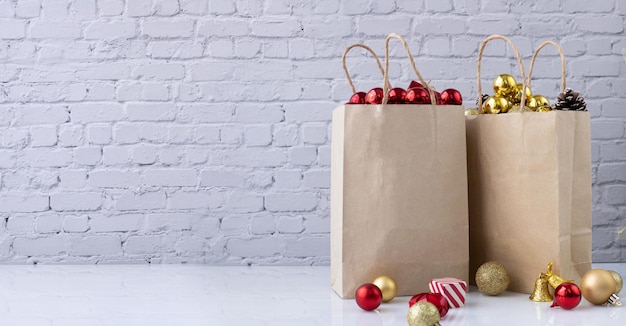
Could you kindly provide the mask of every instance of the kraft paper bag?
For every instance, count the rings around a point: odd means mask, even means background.
[[[377,276],[388,275],[398,283],[398,295],[411,295],[427,291],[430,279],[441,277],[452,277],[467,280],[469,259],[467,184],[464,110],[462,106],[382,104],[378,105],[342,105],[334,110],[332,124],[331,199],[331,286],[342,298],[353,298],[357,288],[364,283],[371,283]],[[413,67],[414,63],[405,41],[400,38],[408,53]],[[392,33],[386,40],[387,52],[390,38],[400,37]],[[388,54],[384,81],[388,80]],[[427,85],[418,71],[414,69],[423,85]],[[389,85],[386,81],[384,88],[386,94]]]
[[[554,274],[579,282],[581,277],[591,266],[591,180],[590,117],[589,112],[575,111],[552,111],[497,114],[484,114],[466,117],[467,139],[470,222],[470,270],[472,283],[479,266],[488,261],[495,261],[504,265],[510,273],[509,291],[531,293],[534,288],[535,281],[541,272],[546,272],[548,263],[554,262]],[[518,57],[522,78],[526,80],[523,67],[519,53],[511,41],[501,36],[493,36],[484,40],[479,52],[479,63],[486,43],[493,39],[504,39],[513,47]],[[536,51],[533,57],[527,85],[529,85],[535,58],[543,44]],[[562,83],[565,90],[565,65],[563,61]],[[479,69],[478,78],[480,95],[481,90]],[[563,60],[563,51],[558,47]]]

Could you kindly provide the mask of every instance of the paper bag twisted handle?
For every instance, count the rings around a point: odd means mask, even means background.
[[[392,33],[387,36],[385,43],[385,65],[384,76],[385,84],[383,89],[384,93],[382,104],[387,104],[388,100],[388,93],[390,86],[388,81],[389,75],[389,43],[392,38],[396,38],[400,40],[404,47],[410,61],[411,66],[413,70],[422,84],[427,88],[430,94],[431,102],[432,104],[436,104],[436,99],[432,88],[426,83],[424,79],[416,67],[415,62],[411,53],[408,45],[405,39],[396,33]]]
[[[346,59],[347,55],[352,49],[356,47],[360,47],[368,51],[373,56],[376,61],[377,65],[382,76],[384,77],[384,70],[378,56],[376,54],[371,48],[364,44],[360,43],[356,43],[347,47],[344,52],[342,57],[342,61],[343,69],[353,94],[357,92],[347,68]],[[391,85],[388,86],[391,88]]]
[[[527,80],[526,77],[522,59],[520,54],[517,48],[512,41],[508,38],[504,36],[500,35],[491,35],[484,40],[481,44],[479,50],[477,69],[478,95],[478,111],[482,112],[481,108],[483,104],[482,95],[481,72],[481,66],[483,53],[486,46],[489,41],[496,39],[500,39],[506,41],[512,48],[516,56],[520,69],[522,80],[523,87],[521,97],[520,107],[523,108],[526,102],[525,96],[525,92]],[[525,110],[521,110],[522,113]]]
[[[553,45],[558,51],[560,56],[561,62],[561,78],[562,90],[560,91],[565,91],[566,85],[566,68],[565,57],[564,52],[562,48],[558,43],[551,41],[545,41],[540,44],[533,54],[531,61],[528,75],[527,86],[531,87],[532,74],[533,72],[535,61],[538,55],[539,51],[543,48],[548,45]]]

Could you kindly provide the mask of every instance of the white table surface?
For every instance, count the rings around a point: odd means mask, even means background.
[[[262,325],[406,325],[409,297],[399,297],[372,312],[362,311],[353,300],[341,300],[329,287],[329,267],[216,267],[197,265],[50,265],[27,266],[4,265],[0,267],[0,325],[43,325],[47,326],[86,325],[243,325],[247,326]],[[583,300],[577,308],[569,311],[549,307],[551,303],[534,303],[524,294],[506,292],[498,297],[486,297],[474,289],[469,293],[465,307],[451,310],[440,322],[444,325],[626,325],[626,306],[616,307],[594,306]],[[626,264],[594,264],[595,267],[615,270],[626,276]]]

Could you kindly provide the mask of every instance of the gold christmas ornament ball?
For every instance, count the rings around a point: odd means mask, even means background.
[[[480,113],[478,109],[479,108],[469,108],[464,111],[465,116],[478,115]]]
[[[580,285],[582,295],[586,300],[595,305],[600,305],[606,303],[612,294],[616,293],[616,283],[611,273],[603,269],[592,269],[583,275]]]
[[[504,292],[507,288],[510,280],[508,272],[504,266],[496,262],[487,262],[480,266],[476,273],[475,280],[479,291],[487,295],[496,296]]]
[[[430,326],[439,325],[440,315],[438,310],[432,303],[428,302],[418,302],[411,306],[407,315],[408,326]]]
[[[540,112],[545,112],[546,108],[549,112],[551,110],[551,106],[549,101],[545,96],[541,95],[535,95],[531,97],[536,101],[537,110],[538,112],[540,108],[544,110]]]
[[[525,106],[529,108],[530,110],[535,111],[537,110],[538,106],[539,106],[537,101],[534,97],[530,97],[525,100],[526,101]]]
[[[381,291],[383,296],[383,302],[388,302],[395,298],[397,294],[397,285],[395,281],[390,276],[383,275],[376,278],[372,283],[378,287]]]
[[[510,102],[505,98],[501,96],[494,95],[489,97],[483,104],[482,112],[492,114],[504,113],[508,112],[511,106]]]
[[[618,273],[614,271],[610,270],[608,270],[609,274],[610,272],[616,283],[616,287],[615,294],[619,294],[621,292],[623,285],[623,281],[622,276]]]
[[[516,88],[517,86],[516,92],[513,98],[513,102],[516,104],[520,104],[521,100],[522,91],[523,87],[523,84],[517,84]],[[525,95],[526,100],[528,100],[531,96],[532,98],[532,92],[530,87],[526,87],[525,90],[526,90]]]
[[[501,96],[505,97],[510,95],[514,95],[517,91],[517,83],[514,77],[508,74],[501,74],[496,77],[493,81],[493,87],[495,94]]]

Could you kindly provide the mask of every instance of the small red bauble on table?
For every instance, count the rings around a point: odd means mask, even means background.
[[[373,310],[379,307],[382,302],[383,297],[382,292],[377,286],[371,283],[367,283],[362,285],[356,290],[355,295],[356,302],[358,306],[364,310],[369,311]]]
[[[439,311],[440,317],[444,317],[447,313],[449,309],[449,305],[447,299],[442,295],[438,293],[428,293],[424,292],[413,296],[409,302],[409,307],[413,306],[416,302],[429,302],[433,304]]]
[[[559,306],[560,307],[567,310],[575,308],[579,304],[581,300],[581,291],[579,287],[575,284],[570,282],[564,282],[559,285],[555,290],[554,297],[554,301],[551,307]]]

